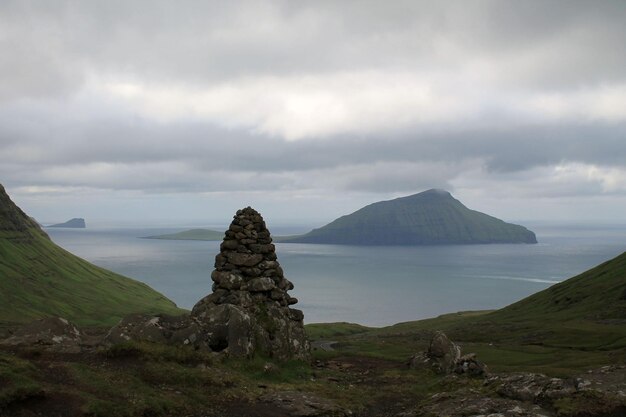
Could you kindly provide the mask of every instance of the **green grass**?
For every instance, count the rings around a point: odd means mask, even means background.
[[[198,350],[190,346],[174,346],[149,342],[131,341],[120,343],[99,351],[100,354],[107,358],[113,359],[128,358],[137,359],[145,361],[168,361],[177,363],[194,365],[201,364],[210,365],[213,361],[213,357],[210,352],[203,350]]]
[[[0,412],[5,407],[11,403],[21,401],[28,398],[42,395],[42,386],[37,382],[38,372],[37,368],[29,362],[4,353],[0,352]]]
[[[44,235],[34,230],[31,238],[11,239],[11,232],[0,231],[0,321],[19,323],[47,316],[61,316],[82,325],[113,325],[123,316],[133,313],[164,313],[176,315],[183,313],[171,301],[145,284],[100,268],[64,250],[56,245]]]

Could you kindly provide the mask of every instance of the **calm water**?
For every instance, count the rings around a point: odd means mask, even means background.
[[[291,293],[300,300],[296,307],[304,310],[306,322],[347,321],[376,326],[430,317],[455,311],[499,308],[579,273],[615,256],[626,250],[626,226],[606,227],[553,228],[528,226],[536,232],[541,243],[534,245],[482,245],[426,247],[364,247],[300,244],[277,244],[278,257],[287,277],[295,283],[295,289]],[[219,249],[219,242],[151,240],[137,237],[173,232],[171,229],[46,229],[57,244],[97,265],[144,282],[161,292],[184,308],[190,308],[202,297],[211,292],[210,274],[215,256]]]

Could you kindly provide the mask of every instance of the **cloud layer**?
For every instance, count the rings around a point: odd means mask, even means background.
[[[175,5],[167,1],[107,2],[1,2],[0,16],[0,180],[33,210],[46,214],[45,200],[60,206],[77,190],[110,199],[137,198],[152,202],[177,198],[191,202],[200,194],[222,202],[248,201],[264,191],[267,210],[281,215],[290,212],[284,204],[300,202],[299,213],[320,216],[319,207],[335,207],[326,216],[341,215],[348,195],[358,204],[435,187],[447,188],[476,204],[496,204],[506,195],[546,202],[546,217],[559,217],[554,208],[591,198],[602,199],[614,221],[626,194],[626,54],[620,53],[626,43],[626,8],[622,1],[477,1],[463,2],[396,1],[388,3],[362,1],[298,3],[285,1],[185,2]],[[123,214],[104,213],[85,204],[94,216],[121,218]],[[524,215],[503,207],[504,215]]]

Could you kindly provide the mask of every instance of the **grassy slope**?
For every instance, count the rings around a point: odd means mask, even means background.
[[[403,323],[346,336],[333,337],[340,342],[340,354],[362,354],[396,360],[401,360],[420,350],[425,350],[432,331],[443,330],[454,340],[461,344],[464,352],[474,352],[495,371],[539,371],[557,376],[568,375],[585,368],[626,361],[626,253],[610,261],[503,309],[491,312],[463,312],[445,315],[432,319]],[[328,324],[327,328],[321,329],[317,324],[311,335],[333,334],[336,324]]]
[[[437,190],[430,190],[413,196],[371,204],[349,215],[341,217],[325,226],[300,236],[282,239],[286,242],[383,245],[390,244],[402,245],[407,244],[523,243],[537,243],[534,234],[521,226],[511,224],[479,212],[468,209],[446,192]]]
[[[626,252],[617,257],[579,275],[526,298],[491,315],[493,320],[529,321],[527,320],[542,321],[548,319],[552,321],[560,321],[572,318],[596,320],[626,319]]]
[[[182,312],[168,299],[144,284],[95,266],[56,246],[53,242],[41,237],[29,242],[15,243],[0,237],[0,317],[2,321],[13,322],[22,322],[45,316],[58,315],[84,325],[113,324],[126,314],[142,312],[178,314]]]
[[[125,315],[132,313],[161,313],[178,314],[183,313],[171,301],[144,284],[95,266],[55,245],[33,220],[15,205],[0,186],[0,322],[7,323],[27,322],[33,319],[52,315],[61,316],[83,325],[112,325]]]
[[[183,231],[177,233],[153,236],[145,237],[151,239],[178,240],[196,240],[217,241],[221,241],[224,237],[224,232],[221,232],[208,229],[192,229]]]

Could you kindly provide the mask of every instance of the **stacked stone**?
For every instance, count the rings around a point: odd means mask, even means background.
[[[298,303],[297,299],[288,295],[287,291],[293,289],[293,284],[284,277],[284,273],[278,261],[270,234],[261,215],[252,208],[248,207],[237,212],[229,228],[225,233],[225,237],[215,261],[215,269],[211,275],[213,281],[214,301],[218,304],[227,303],[247,306],[256,301],[264,301],[271,299],[284,307]]]
[[[225,236],[215,260],[215,269],[211,274],[213,293],[200,300],[193,308],[191,318],[201,330],[200,342],[214,350],[227,350],[232,356],[251,356],[257,353],[281,359],[310,359],[310,346],[304,329],[302,311],[288,307],[298,302],[296,298],[290,296],[287,292],[295,287],[286,277],[277,259],[271,236],[261,215],[252,208],[248,207],[237,212]]]

